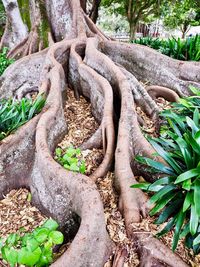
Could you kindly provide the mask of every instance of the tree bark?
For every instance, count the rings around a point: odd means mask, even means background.
[[[135,38],[135,37],[137,30],[138,25],[138,21],[132,21],[129,23],[130,27],[130,41],[134,40]]]
[[[93,2],[91,10],[89,15],[91,19],[94,23],[96,23],[98,18],[99,13],[99,9],[101,2],[101,0],[93,0]]]
[[[82,0],[80,3],[82,8],[85,13],[87,12],[87,0]]]
[[[7,48],[11,49],[21,42],[26,38],[28,34],[28,30],[21,17],[17,0],[10,1],[8,0],[2,0],[3,4],[6,11],[7,17],[7,22],[6,29],[0,43],[0,49],[4,46],[9,47]]]
[[[186,34],[189,30],[190,26],[186,23],[184,23],[181,28],[182,35],[182,39],[185,39],[186,35]]]
[[[50,215],[58,220],[62,226],[67,226],[69,233],[75,225],[78,230],[69,249],[51,266],[86,267],[102,267],[113,251],[113,246],[107,234],[102,202],[95,184],[96,179],[105,175],[114,165],[115,173],[115,186],[119,196],[119,208],[124,217],[128,237],[138,252],[141,267],[160,266],[184,267],[188,265],[168,249],[158,240],[138,229],[134,230],[132,226],[148,215],[147,197],[140,189],[131,189],[130,185],[136,183],[135,175],[142,174],[148,181],[149,177],[134,159],[136,155],[152,156],[155,151],[142,134],[135,107],[139,106],[149,116],[153,118],[157,116],[158,108],[154,99],[159,96],[169,99],[176,99],[180,96],[189,95],[189,86],[193,85],[200,88],[200,67],[198,63],[178,61],[167,57],[147,47],[110,41],[96,26],[83,11],[79,0],[47,0],[44,5],[49,29],[49,47],[44,49],[35,42],[41,38],[35,37],[36,31],[33,24],[27,36],[22,42],[20,38],[10,52],[11,56],[18,56],[23,57],[10,66],[0,78],[0,98],[6,98],[13,97],[20,98],[25,96],[32,90],[45,93],[47,97],[46,105],[41,113],[4,140],[0,145],[0,192],[1,198],[9,189],[21,187],[29,187],[35,203],[45,214]],[[81,94],[91,101],[93,113],[99,124],[99,129],[89,140],[81,145],[82,149],[98,147],[103,146],[104,159],[98,168],[90,177],[64,170],[53,158],[54,149],[68,129],[64,117],[63,103],[67,88],[73,89],[77,97]],[[42,17],[42,9],[32,8],[30,13],[35,14],[34,18]],[[123,255],[116,259],[114,264],[123,264]],[[140,81],[147,81],[151,86],[146,90]],[[37,7],[37,2],[32,0],[32,6]],[[33,21],[41,22],[41,19],[37,19]],[[77,228],[77,221],[81,222]]]

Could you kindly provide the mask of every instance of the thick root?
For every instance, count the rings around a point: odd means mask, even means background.
[[[51,215],[70,231],[73,227],[74,216],[79,217],[81,222],[77,233],[68,250],[55,262],[52,266],[101,267],[111,252],[112,246],[107,234],[102,203],[94,182],[98,178],[104,176],[114,163],[116,179],[115,186],[119,193],[119,208],[124,217],[128,237],[132,239],[140,254],[141,266],[178,266],[183,267],[188,266],[158,240],[153,238],[147,233],[133,231],[132,224],[140,221],[148,214],[147,197],[141,190],[129,188],[136,182],[134,175],[145,171],[133,160],[136,155],[151,157],[155,151],[142,134],[138,121],[142,123],[135,110],[136,105],[141,107],[149,116],[153,117],[157,115],[158,109],[154,98],[161,96],[171,101],[177,101],[179,96],[189,95],[189,85],[193,84],[198,87],[200,83],[199,64],[195,63],[185,63],[171,59],[150,49],[134,45],[121,44],[107,39],[81,10],[79,1],[70,1],[66,0],[60,6],[63,16],[66,10],[75,10],[69,17],[66,27],[58,28],[59,22],[52,27],[55,40],[65,39],[54,44],[53,37],[51,42],[52,46],[45,50],[17,61],[7,69],[5,73],[0,79],[0,96],[20,98],[33,91],[45,92],[47,96],[47,102],[43,112],[19,129],[16,134],[10,136],[1,142],[0,165],[1,184],[0,191],[1,196],[11,189],[25,186],[30,188],[36,205],[46,214]],[[94,173],[89,177],[64,170],[53,158],[54,149],[66,133],[67,127],[64,117],[63,106],[67,86],[73,89],[77,98],[81,94],[91,102],[92,112],[100,126],[94,135],[81,146],[82,150],[103,147],[104,155],[103,161]],[[25,55],[43,48],[35,46],[36,35],[20,44],[13,53],[16,55],[26,45]],[[114,267],[123,267],[126,251],[119,248],[116,252]],[[48,15],[60,19],[54,9],[48,8]],[[138,81],[147,79],[150,84],[156,84],[146,88]],[[52,3],[57,4],[55,0],[48,0],[50,8]]]

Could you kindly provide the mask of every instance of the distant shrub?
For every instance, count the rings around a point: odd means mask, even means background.
[[[188,38],[185,40],[183,40],[179,38],[175,38],[173,37],[166,40],[160,39],[158,38],[146,37],[134,40],[134,43],[143,45],[148,46],[152,48],[157,50],[163,54],[179,60],[192,61],[199,61],[200,59],[200,35],[196,35],[196,36]]]

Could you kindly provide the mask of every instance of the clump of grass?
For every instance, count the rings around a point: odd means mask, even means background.
[[[30,99],[23,98],[22,100],[18,101],[13,99],[5,100],[6,99],[0,100],[0,141],[13,132],[32,118],[41,111],[45,103],[45,99],[44,95],[38,95],[38,97],[33,101]]]

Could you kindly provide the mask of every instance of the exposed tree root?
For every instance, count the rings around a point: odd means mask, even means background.
[[[177,255],[172,253],[170,249],[168,248],[157,239],[153,238],[150,233],[133,232],[133,239],[135,243],[136,241],[136,247],[138,247],[138,251],[140,255],[140,266],[146,266],[144,267],[153,266],[160,267],[165,266],[169,266],[178,267],[176,266],[184,267],[189,266],[181,260]],[[170,254],[170,257],[166,256]]]
[[[189,85],[194,85],[200,88],[200,65],[196,63],[186,63],[169,58],[149,48],[136,45],[123,44],[113,41],[109,41],[83,12],[78,1],[62,0],[63,1],[47,0],[46,9],[51,28],[50,37],[52,46],[33,55],[31,53],[41,50],[44,46],[40,42],[34,27],[25,38],[21,38],[14,47],[10,55],[19,55],[31,54],[11,65],[0,79],[0,97],[10,97],[21,98],[32,92],[45,92],[47,96],[47,102],[43,112],[19,129],[15,134],[8,137],[1,143],[0,164],[0,192],[1,196],[11,189],[24,186],[31,188],[34,202],[45,212],[51,215],[70,231],[74,226],[74,217],[80,217],[81,221],[79,229],[70,247],[52,266],[101,267],[113,249],[106,230],[102,203],[94,182],[99,178],[105,176],[114,163],[116,180],[115,185],[120,195],[119,200],[119,208],[124,217],[128,237],[132,239],[140,257],[140,266],[188,266],[158,240],[143,232],[137,232],[132,228],[132,224],[140,221],[148,214],[147,197],[140,189],[131,189],[130,185],[136,183],[134,175],[140,173],[144,173],[144,169],[135,162],[134,158],[137,154],[153,157],[154,150],[142,134],[139,123],[143,123],[136,113],[136,106],[139,107],[151,117],[155,118],[159,110],[154,99],[160,96],[170,101],[177,101],[179,96],[190,95]],[[66,133],[67,129],[63,108],[67,87],[73,88],[77,99],[81,94],[91,102],[93,115],[99,124],[99,128],[90,139],[81,145],[81,149],[103,148],[104,158],[97,170],[89,177],[64,170],[53,158],[54,149]],[[116,253],[114,266],[122,267],[126,251],[119,249]],[[35,12],[34,23],[36,29],[41,20],[40,13]],[[153,86],[145,88],[141,85],[140,80],[150,82]]]
[[[173,59],[159,53],[151,48],[134,44],[126,45],[116,42],[111,41],[107,41],[102,43],[101,47],[102,51],[106,54],[115,62],[121,65],[130,72],[135,75],[138,80],[148,81],[152,84],[166,87],[171,89],[175,91],[179,96],[188,95],[189,93],[188,86],[191,85],[198,86],[196,87],[200,88],[200,67],[199,63],[185,62]],[[121,51],[116,55],[113,51]]]
[[[100,148],[103,146],[102,137],[102,126],[100,125],[99,127],[93,135],[79,147],[83,150],[85,150],[95,148],[99,149]]]
[[[109,252],[112,247],[106,231],[102,204],[98,193],[94,184],[87,179],[84,175],[71,173],[66,171],[57,163],[53,159],[51,155],[56,144],[62,137],[66,129],[65,121],[63,116],[62,101],[61,95],[65,87],[65,76],[61,65],[55,59],[50,51],[48,55],[50,66],[48,80],[44,80],[40,88],[40,92],[49,91],[46,111],[36,117],[24,126],[21,127],[16,134],[5,139],[4,143],[0,146],[2,150],[5,146],[5,154],[1,153],[1,164],[2,168],[1,175],[1,195],[12,188],[17,188],[23,186],[30,187],[34,201],[41,209],[55,218],[70,231],[74,212],[81,217],[81,223],[77,234],[72,244],[65,254],[57,260],[55,266],[62,266],[66,264],[68,266],[102,266],[106,259],[106,255],[109,256]],[[67,50],[71,42],[66,43],[62,42]],[[14,162],[18,168],[11,168]],[[33,137],[36,129],[36,141]],[[87,248],[88,257],[85,253],[85,248]],[[33,153],[36,148],[36,154]],[[85,256],[82,258],[83,252]]]
[[[171,90],[168,88],[163,87],[159,86],[147,86],[146,89],[149,94],[152,98],[156,98],[161,97],[165,98],[167,101],[172,102],[178,102],[179,98],[179,96],[172,90]]]
[[[116,267],[123,267],[124,265],[125,257],[127,256],[127,252],[125,248],[119,248],[119,246],[116,250],[115,256],[114,258],[113,265],[111,266]]]

